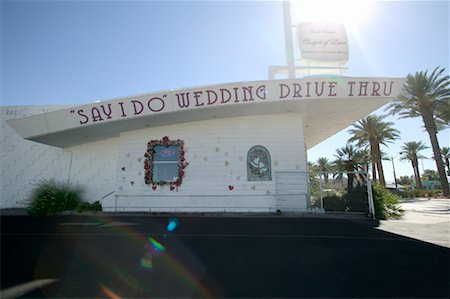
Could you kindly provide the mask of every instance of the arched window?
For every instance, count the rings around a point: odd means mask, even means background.
[[[256,145],[251,148],[248,152],[247,157],[247,181],[271,181],[271,160],[269,152],[266,148],[260,145]]]

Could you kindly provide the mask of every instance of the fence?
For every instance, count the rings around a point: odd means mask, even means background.
[[[328,212],[363,213],[374,216],[374,209],[372,191],[369,177],[367,172],[340,172],[328,173],[320,172],[318,178],[311,179],[310,184],[310,204],[312,208],[318,208]]]

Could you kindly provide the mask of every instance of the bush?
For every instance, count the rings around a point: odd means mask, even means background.
[[[368,212],[367,197],[367,190],[363,187],[357,188],[351,189],[347,192],[340,192],[328,191],[324,193],[323,201],[324,205],[324,209],[327,211],[334,211],[357,212]]]
[[[323,201],[324,209],[327,211],[346,211],[347,209],[347,202],[345,198],[337,195],[329,195],[323,197]]]
[[[46,180],[44,179],[37,183],[33,189],[32,189],[28,204],[27,211],[30,215],[41,216],[53,215],[64,210],[73,210],[81,203],[81,197],[85,189],[79,186],[75,186],[65,183],[57,182],[54,180]]]
[[[376,217],[377,219],[381,219],[383,220],[391,218],[396,219],[400,218],[403,214],[403,210],[400,209],[398,205],[398,196],[395,195],[387,191],[385,188],[378,184],[373,184],[372,187],[373,198]]]
[[[77,213],[78,212],[91,211],[102,211],[102,207],[100,202],[98,201],[93,202],[95,203],[81,202],[80,202],[76,208]]]
[[[413,189],[415,190],[403,191],[399,192],[398,195],[399,195],[403,198],[419,198],[432,197],[430,198],[438,197],[442,195],[442,191],[439,189],[428,190],[418,189]]]

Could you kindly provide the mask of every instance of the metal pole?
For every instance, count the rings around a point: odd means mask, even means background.
[[[290,79],[294,79],[296,75],[295,74],[295,68],[294,55],[292,35],[292,27],[291,20],[290,5],[289,1],[283,1],[283,9],[284,23],[285,45],[286,58],[287,62],[288,72],[288,78]]]

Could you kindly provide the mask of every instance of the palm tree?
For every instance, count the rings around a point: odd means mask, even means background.
[[[391,126],[395,123],[389,122],[385,122],[383,121],[386,116],[378,115],[369,115],[352,126],[354,127],[348,132],[353,135],[348,141],[351,142],[356,142],[357,147],[365,146],[369,146],[370,150],[370,159],[372,166],[372,176],[374,181],[377,182],[377,176],[376,174],[378,170],[380,185],[386,186],[382,164],[382,153],[380,148],[380,144],[386,145],[387,142],[391,142],[399,137],[399,131]]]
[[[362,172],[357,175],[357,180],[363,185],[365,185],[367,180],[367,174],[369,170],[370,160],[370,153],[368,149],[364,148],[359,150],[358,150],[355,156],[355,158],[357,162],[357,169]]]
[[[443,147],[441,150],[443,159],[445,162],[446,168],[447,166],[448,173],[450,176],[450,147]]]
[[[353,183],[355,175],[354,172],[358,170],[357,156],[358,152],[356,148],[352,144],[348,144],[344,147],[336,149],[336,153],[335,157],[338,159],[335,161],[335,165],[340,164],[341,169],[347,173],[347,189],[349,190],[353,188]]]
[[[392,114],[397,114],[402,118],[417,117],[421,116],[426,130],[429,135],[434,157],[439,175],[443,196],[450,197],[450,190],[443,163],[437,135],[438,130],[448,126],[450,121],[450,77],[443,74],[446,69],[437,67],[429,76],[428,71],[422,72],[416,72],[414,75],[408,74],[405,84],[402,91],[396,100],[393,101],[386,109],[390,109]]]
[[[330,172],[332,167],[330,162],[329,162],[328,158],[324,157],[320,157],[317,161],[317,165],[319,172],[321,172],[324,178],[324,183],[327,184],[328,184],[328,178],[329,172]]]
[[[317,178],[317,174],[318,170],[316,165],[313,163],[309,161],[307,163],[308,167],[309,181],[310,191],[311,195],[320,190],[319,182]]]
[[[418,159],[421,159],[426,158],[418,153],[428,147],[420,141],[418,142],[412,141],[410,142],[405,142],[401,149],[403,150],[399,153],[401,154],[400,160],[402,161],[407,160],[411,162],[413,168],[415,180],[416,182],[416,188],[421,189],[422,189],[422,186],[419,172],[418,163]]]

